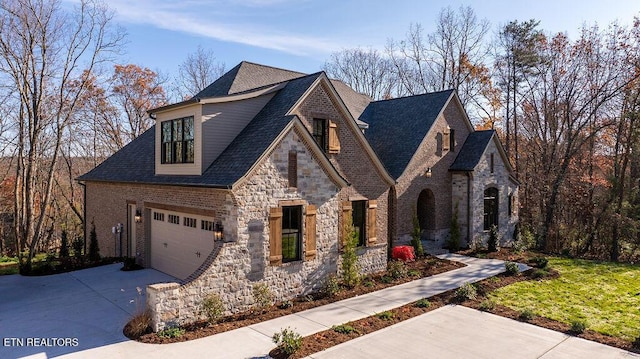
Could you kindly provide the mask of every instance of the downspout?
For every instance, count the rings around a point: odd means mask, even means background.
[[[472,226],[471,219],[471,184],[472,172],[467,172],[467,241],[470,246],[471,242],[471,224]]]

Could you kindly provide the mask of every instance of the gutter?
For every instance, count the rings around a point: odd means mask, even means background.
[[[467,172],[467,241],[469,245],[471,241],[471,184],[472,172]]]

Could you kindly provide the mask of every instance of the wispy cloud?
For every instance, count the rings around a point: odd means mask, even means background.
[[[252,0],[242,3],[232,0],[220,3],[198,0],[176,2],[116,0],[111,0],[108,5],[116,11],[118,19],[125,22],[148,25],[164,29],[183,32],[215,39],[275,50],[297,55],[306,55],[325,54],[336,51],[345,46],[337,41],[316,36],[279,30],[270,24],[255,24],[245,18],[249,17],[255,20],[255,16],[241,16],[249,15],[247,7],[258,8],[273,6],[280,6],[290,0]],[[234,1],[239,4],[233,6]]]

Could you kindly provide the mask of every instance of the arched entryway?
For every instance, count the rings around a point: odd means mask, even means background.
[[[435,218],[436,218],[435,211],[436,211],[435,204],[435,198],[433,192],[429,189],[423,189],[419,195],[417,205],[417,215],[419,224],[421,231],[421,235],[422,239],[433,239],[434,231],[436,227]]]

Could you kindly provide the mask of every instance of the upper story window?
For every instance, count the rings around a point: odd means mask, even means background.
[[[327,152],[327,147],[328,143],[327,138],[327,119],[321,119],[313,118],[313,135],[314,139],[323,151]]]
[[[179,163],[194,163],[194,117],[185,117],[183,118],[165,121],[161,123],[161,162],[164,164]]]

